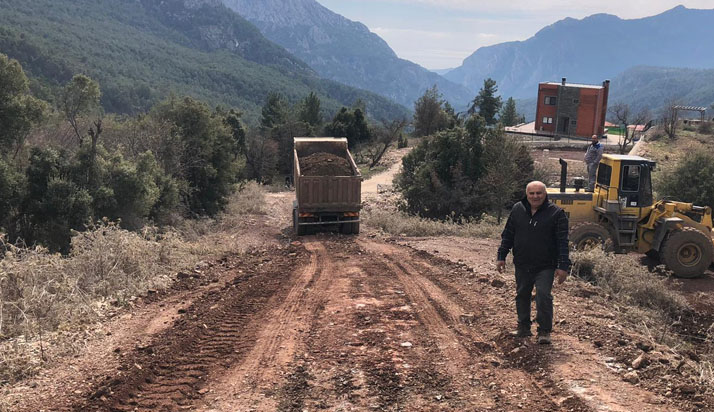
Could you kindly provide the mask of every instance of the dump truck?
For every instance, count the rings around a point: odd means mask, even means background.
[[[714,244],[712,240],[712,209],[708,206],[698,206],[691,203],[669,200],[654,201],[651,179],[651,173],[656,165],[654,161],[639,156],[604,154],[598,166],[594,192],[580,191],[585,185],[584,178],[574,179],[574,188],[567,188],[567,163],[561,159],[561,183],[559,189],[548,189],[548,198],[566,211],[571,225],[569,239],[575,249],[581,249],[591,245],[600,245],[606,249],[618,253],[636,251],[658,259],[678,277],[690,278],[702,275],[712,263],[714,256]]]
[[[361,199],[361,187],[362,177],[348,148],[347,138],[323,137],[294,137],[294,157],[293,180],[296,196],[293,205],[293,227],[296,235],[304,235],[319,227],[336,227],[342,234],[359,234]]]

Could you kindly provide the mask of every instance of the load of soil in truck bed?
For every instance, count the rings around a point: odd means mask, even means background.
[[[353,172],[348,160],[342,157],[332,154],[323,152],[319,152],[311,155],[300,158],[300,171],[303,176],[352,176]]]

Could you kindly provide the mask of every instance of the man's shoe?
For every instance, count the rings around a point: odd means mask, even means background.
[[[531,332],[530,328],[519,327],[517,331],[512,332],[511,335],[518,338],[524,338],[532,336],[532,332]]]
[[[551,341],[550,333],[540,333],[538,334],[537,343],[540,344],[549,344],[553,343]]]

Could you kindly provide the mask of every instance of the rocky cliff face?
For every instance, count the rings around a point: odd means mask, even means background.
[[[714,10],[693,10],[680,6],[659,15],[640,19],[624,20],[612,15],[598,14],[579,20],[567,18],[543,29],[526,41],[504,43],[479,49],[464,61],[463,65],[447,73],[444,77],[472,89],[481,87],[485,78],[490,77],[497,81],[502,96],[531,97],[537,95],[537,83],[544,81],[559,81],[562,76],[573,82],[598,84],[636,65],[668,66],[700,68],[714,67],[714,14]]]
[[[371,32],[363,24],[349,20],[329,10],[313,0],[222,0],[226,5],[256,25],[266,37],[279,44],[304,61],[324,77],[380,94],[408,107],[413,107],[414,101],[423,94],[426,89],[436,84],[447,99],[458,109],[462,109],[473,96],[466,88],[455,84],[411,62],[399,58],[383,39]]]

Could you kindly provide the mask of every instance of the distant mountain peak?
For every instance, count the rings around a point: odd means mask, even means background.
[[[258,27],[264,35],[303,60],[322,76],[356,87],[367,89],[387,97],[410,108],[424,91],[436,84],[445,97],[456,106],[464,106],[472,98],[468,90],[416,64],[399,58],[384,40],[367,28],[364,24],[350,20],[324,7],[314,0],[222,0],[226,5]]]
[[[599,84],[603,79],[610,78],[635,65],[667,66],[701,68],[714,67],[714,43],[705,41],[692,41],[692,39],[714,39],[714,9],[700,10],[678,6],[657,15],[634,19],[624,19],[608,14],[595,14],[582,19],[566,18],[547,26],[525,41],[504,43],[481,48],[465,59],[462,65],[446,74],[446,78],[470,88],[477,88],[488,76],[497,81],[502,95],[524,98],[536,95],[538,82],[559,79],[564,76],[576,82]]]

